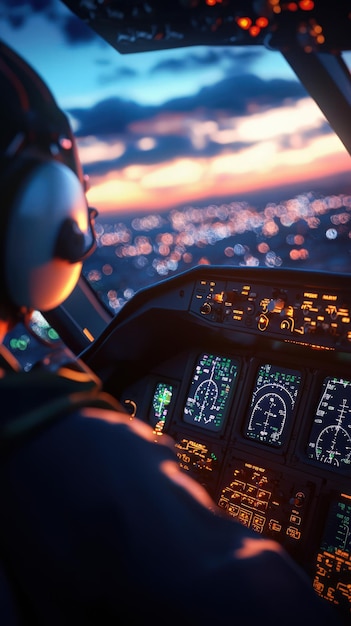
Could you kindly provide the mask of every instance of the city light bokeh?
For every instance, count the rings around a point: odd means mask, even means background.
[[[120,216],[108,221],[104,216],[99,219],[96,226],[98,249],[84,267],[84,275],[93,288],[108,306],[113,313],[117,313],[136,291],[143,287],[186,270],[195,265],[212,264],[240,266],[291,267],[333,271],[351,272],[351,195],[337,194],[322,196],[312,192],[307,192],[280,202],[268,201],[261,210],[247,201],[184,207],[165,212],[138,216]]]

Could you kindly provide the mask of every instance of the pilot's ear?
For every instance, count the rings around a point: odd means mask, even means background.
[[[6,205],[2,209],[3,262],[2,267],[5,292],[14,306],[45,311],[56,307],[66,299],[78,281],[86,248],[92,237],[90,230],[87,204],[82,184],[75,173],[64,164],[54,160],[36,159],[23,157],[5,181],[6,191],[2,195]]]

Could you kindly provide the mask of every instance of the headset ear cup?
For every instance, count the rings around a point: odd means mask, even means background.
[[[58,258],[55,252],[58,237],[62,229],[62,224],[67,220],[73,221],[83,234],[88,233],[88,210],[85,196],[81,182],[71,169],[58,161],[36,161],[30,169],[26,168],[25,175],[16,175],[17,183],[9,211],[5,236],[4,278],[7,290],[11,300],[16,306],[45,311],[56,307],[66,299],[78,281],[82,266],[81,261],[71,262],[67,259]]]

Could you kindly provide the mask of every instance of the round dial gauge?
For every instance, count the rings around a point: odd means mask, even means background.
[[[351,469],[351,381],[335,377],[326,377],[323,383],[321,392],[314,416],[310,435],[307,450],[308,457],[328,466],[341,469]]]
[[[278,447],[283,443],[288,424],[292,416],[294,409],[301,379],[301,375],[298,371],[277,367],[270,364],[264,364],[259,368],[251,400],[245,434],[249,438],[257,440],[263,443]]]

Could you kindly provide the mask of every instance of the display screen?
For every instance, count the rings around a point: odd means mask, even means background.
[[[162,382],[158,382],[154,391],[150,413],[150,421],[156,433],[162,433],[166,422],[174,390],[172,384]]]
[[[263,364],[259,368],[251,400],[248,418],[246,423],[245,436],[272,446],[279,447],[284,443],[289,424],[293,414],[301,379],[301,372],[268,364]]]
[[[314,417],[308,444],[307,451],[308,457],[331,467],[344,470],[351,468],[351,381],[336,377],[326,377],[323,382],[322,389]]]
[[[351,569],[351,495],[341,494],[339,498],[331,504],[325,525],[324,532],[316,561],[316,569],[313,586],[318,594],[339,606],[343,614],[351,620],[351,589],[350,585]]]
[[[234,382],[238,372],[239,365],[237,361],[227,357],[220,356],[204,353],[199,358],[196,364],[188,396],[185,405],[183,418],[186,423],[195,425],[211,431],[221,431],[229,406],[229,402],[234,386]]]

